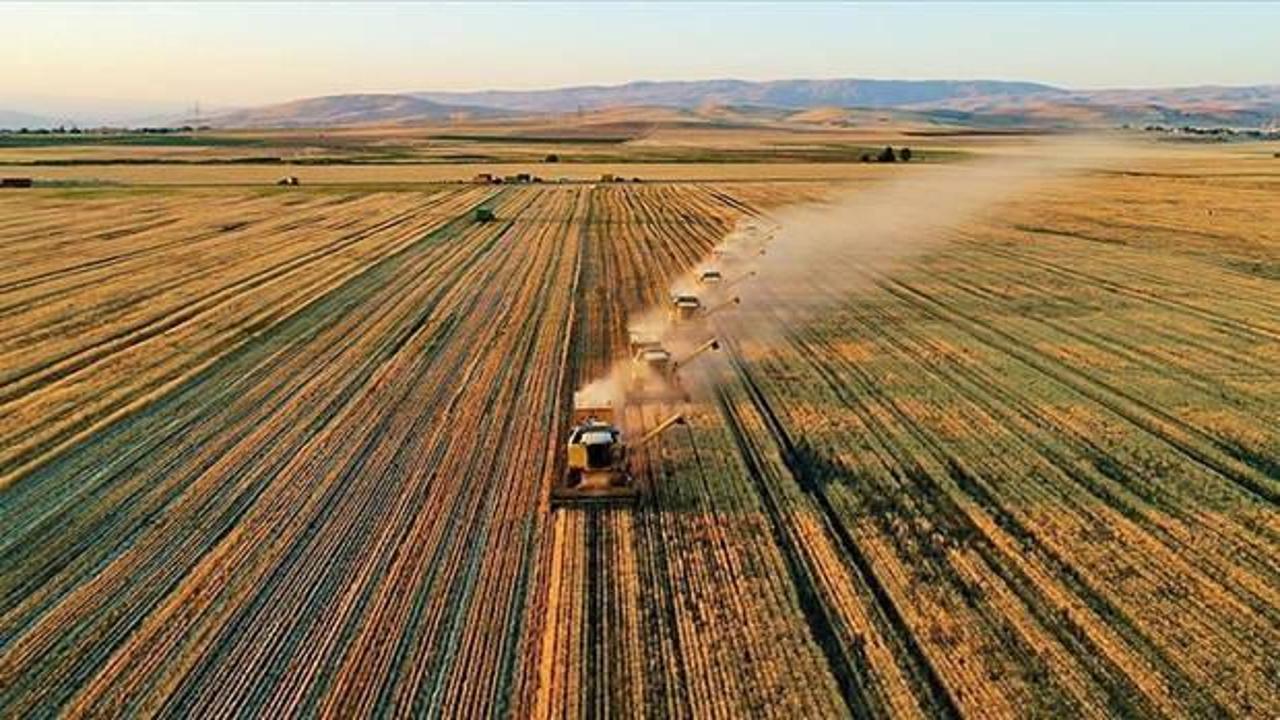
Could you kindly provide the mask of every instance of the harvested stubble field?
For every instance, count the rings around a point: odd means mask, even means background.
[[[957,226],[929,250],[885,268],[832,257],[856,283],[832,289],[827,309],[802,321],[772,318],[766,284],[750,304],[713,322],[726,345],[695,392],[689,422],[635,458],[650,492],[638,510],[548,510],[546,492],[558,472],[569,393],[624,356],[628,318],[662,301],[672,278],[696,264],[740,219],[825,196],[821,183],[421,188],[412,192],[188,190],[0,195],[0,528],[0,715],[512,714],[518,716],[1274,716],[1280,713],[1280,377],[1279,176],[1176,174],[1096,173],[1066,180]],[[651,426],[671,407],[630,408],[629,427]],[[472,222],[478,204],[495,207],[497,222]]]

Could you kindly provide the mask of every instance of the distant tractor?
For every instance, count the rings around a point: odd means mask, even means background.
[[[482,206],[475,209],[474,216],[476,222],[481,222],[483,223],[495,220],[495,215],[492,209],[486,206]]]
[[[301,184],[297,176],[290,175],[289,176],[285,176],[276,181],[276,185],[281,186],[297,186]]]

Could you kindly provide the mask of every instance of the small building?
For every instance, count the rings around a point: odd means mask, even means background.
[[[478,184],[491,184],[494,180],[492,173],[482,172],[484,173],[478,173],[474,176],[473,181]]]
[[[527,183],[532,182],[533,179],[531,173],[518,173],[516,176],[516,182]]]
[[[0,178],[0,187],[9,188],[29,188],[33,187],[33,179],[29,177],[8,177],[4,178]]]
[[[603,173],[600,177],[600,182],[614,182],[615,178],[614,174],[610,173]]]

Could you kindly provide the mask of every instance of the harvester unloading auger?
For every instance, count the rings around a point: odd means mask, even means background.
[[[565,475],[551,490],[551,506],[630,504],[638,499],[641,490],[630,471],[629,453],[643,447],[669,428],[686,423],[683,414],[677,413],[669,417],[634,442],[626,442],[614,419],[614,408],[610,402],[596,402],[575,394],[573,422],[567,445],[567,466]]]

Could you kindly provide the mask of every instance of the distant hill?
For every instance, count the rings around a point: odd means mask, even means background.
[[[1280,123],[1280,84],[1271,86],[1170,88],[1164,89],[1114,89],[1091,91],[1057,91],[1012,97],[990,97],[976,96],[908,105],[901,108],[945,115],[951,112],[961,122],[974,118],[994,121],[1002,119],[1033,125],[1055,124],[1065,126],[1114,125],[1126,123],[1134,125],[1157,124],[1174,125],[1250,127],[1270,127]]]
[[[203,122],[218,127],[321,127],[358,124],[423,122],[500,117],[509,114],[501,109],[441,103],[409,95],[397,94],[350,94],[311,98],[229,112],[208,118]]]
[[[28,113],[0,109],[0,128],[7,129],[13,129],[30,128],[34,129],[43,128],[51,128],[60,124],[52,118]]]
[[[381,124],[407,124],[535,118],[539,122],[595,126],[582,132],[607,133],[642,126],[794,124],[857,127],[888,125],[1043,129],[1155,124],[1255,128],[1280,128],[1280,85],[1135,89],[1073,90],[1038,83],[985,80],[874,80],[862,79],[749,81],[729,80],[635,82],[612,86],[586,86],[527,91],[434,92],[332,95],[212,114],[199,122],[220,127],[315,127]],[[37,114],[0,111],[0,127],[47,127],[56,123]],[[153,115],[124,125],[196,124],[181,116],[158,118]],[[577,120],[557,117],[573,113]]]
[[[893,107],[971,97],[1019,97],[1037,93],[1063,92],[1051,86],[1031,82],[930,80],[926,81],[839,79],[835,80],[786,80],[762,82],[731,80],[635,82],[614,86],[588,86],[530,91],[416,92],[412,96],[443,103],[459,103],[526,112],[563,112],[612,106],[655,105],[692,109],[703,105],[736,106],[762,106],[790,109],[800,109],[818,106],[869,107]]]
[[[420,92],[412,95],[438,102],[456,102],[525,112],[567,112],[604,107],[642,105],[690,109],[710,106],[770,108],[821,112],[796,119],[831,122],[840,115],[832,108],[913,110],[942,121],[987,125],[1078,126],[1152,123],[1257,127],[1280,124],[1280,85],[1233,87],[1211,86],[1173,88],[1078,91],[1031,82],[835,79],[756,82],[729,80],[677,82],[637,82],[614,86],[586,86],[534,91],[491,91],[458,93]]]

